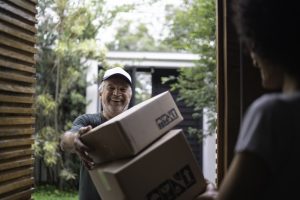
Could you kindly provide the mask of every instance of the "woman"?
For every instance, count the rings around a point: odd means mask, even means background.
[[[298,181],[300,180],[299,164],[300,160],[300,118],[300,61],[297,48],[300,43],[300,31],[297,27],[300,23],[300,13],[298,10],[297,1],[267,0],[238,0],[235,5],[234,9],[235,13],[235,23],[241,41],[249,52],[255,65],[260,71],[263,87],[267,89],[280,89],[280,93],[272,93],[264,95],[256,100],[249,108],[243,120],[235,149],[235,156],[223,181],[222,182],[218,191],[208,183],[206,192],[196,198],[198,200],[216,199],[221,200],[291,199],[297,198]]]

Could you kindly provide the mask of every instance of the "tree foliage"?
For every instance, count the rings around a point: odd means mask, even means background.
[[[141,52],[170,52],[175,51],[175,48],[167,43],[162,43],[162,41],[154,37],[150,32],[151,24],[147,24],[143,22],[132,21],[132,20],[121,19],[119,22],[119,25],[116,30],[116,33],[113,40],[106,45],[110,51],[118,51]],[[151,97],[151,75],[146,72],[136,72],[135,98],[135,103],[139,103]],[[143,3],[147,4],[148,2],[149,8],[153,4],[159,2],[156,0],[148,0]]]
[[[128,20],[122,20],[121,25],[118,29],[113,41],[108,43],[107,46],[108,49],[114,51],[146,51],[151,52],[155,51],[158,52],[171,51],[173,50],[172,46],[165,44],[160,43],[160,41],[159,41],[150,34],[148,25],[143,23],[134,24],[132,21]]]
[[[189,105],[195,107],[195,116],[200,116],[203,108],[209,108],[214,114],[216,110],[216,58],[215,43],[216,35],[215,4],[215,0],[186,0],[180,8],[173,9],[169,9],[168,20],[168,25],[171,31],[168,37],[164,42],[170,44],[179,51],[183,51],[192,52],[196,54],[199,54],[200,58],[195,67],[191,68],[184,68],[180,70],[180,74],[176,82],[172,85],[172,89],[178,91],[180,99],[185,101]],[[214,126],[214,120],[212,117],[210,121],[212,129]],[[165,81],[172,79],[172,77],[164,80]]]
[[[110,25],[115,17],[120,12],[128,11],[132,6],[127,6],[117,7],[111,10],[104,10],[105,4],[104,0],[46,0],[40,0],[38,3],[38,17],[37,47],[38,51],[37,60],[37,96],[36,107],[37,109],[35,142],[34,147],[36,158],[40,158],[53,174],[57,174],[61,170],[61,176],[67,179],[74,178],[74,172],[69,171],[70,174],[66,175],[71,166],[70,162],[65,162],[59,148],[59,138],[64,131],[70,128],[73,120],[79,115],[85,113],[86,102],[85,98],[86,78],[86,61],[89,59],[104,60],[106,49],[100,46],[96,40],[97,35],[99,30]],[[60,170],[61,166],[66,169]]]

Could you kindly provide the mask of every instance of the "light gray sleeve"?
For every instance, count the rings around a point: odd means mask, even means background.
[[[264,159],[269,166],[271,164],[269,160],[272,151],[271,144],[272,140],[270,139],[272,134],[270,129],[271,127],[271,120],[272,114],[271,110],[272,104],[266,97],[263,97],[254,102],[250,107],[247,112],[244,118],[240,128],[240,132],[238,138],[235,149],[236,152],[250,152],[254,153]]]

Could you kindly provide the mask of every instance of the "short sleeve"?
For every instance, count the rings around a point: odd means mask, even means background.
[[[272,133],[271,129],[272,115],[272,103],[269,98],[264,97],[257,100],[251,105],[246,114],[241,125],[240,131],[236,145],[235,150],[237,152],[241,152],[245,151],[254,153],[258,155],[266,161],[269,166],[271,164],[269,160],[270,156],[272,153],[271,143]]]
[[[101,120],[100,115],[99,113],[95,114],[85,114],[78,117],[74,120],[72,128],[68,131],[73,132],[78,132],[81,127],[83,127],[91,125],[93,128],[101,124]]]

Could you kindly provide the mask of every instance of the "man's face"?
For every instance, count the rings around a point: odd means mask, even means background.
[[[108,79],[104,81],[104,83],[102,91],[100,91],[101,101],[103,110],[103,114],[105,118],[110,119],[116,116],[126,110],[127,110],[130,100],[132,96],[132,90],[128,82],[127,82],[122,78],[116,76]]]

